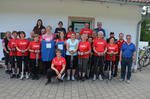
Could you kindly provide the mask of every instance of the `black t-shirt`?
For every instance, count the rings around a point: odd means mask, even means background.
[[[35,26],[33,30],[35,34],[37,34],[41,35],[41,30],[46,27],[43,26],[43,24],[40,28],[37,26]]]
[[[64,32],[66,35],[66,29],[64,28],[56,28],[55,30],[55,34],[56,33]]]

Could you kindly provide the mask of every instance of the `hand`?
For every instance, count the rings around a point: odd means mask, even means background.
[[[39,50],[35,50],[35,53],[39,53],[41,51]]]
[[[134,57],[132,57],[133,63],[137,62],[136,61],[136,58]]]
[[[80,55],[83,55],[85,53],[81,52]]]
[[[57,78],[61,79],[59,78],[61,78],[61,74],[59,73],[57,76]]]

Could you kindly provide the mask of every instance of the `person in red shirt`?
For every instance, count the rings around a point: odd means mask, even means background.
[[[30,42],[29,46],[28,50],[29,48],[30,56],[30,63],[31,67],[32,79],[34,80],[35,79],[39,79],[38,74],[38,67],[39,63],[38,65],[39,61],[40,57],[41,57],[40,54],[41,44],[39,40],[39,35],[38,34],[34,34],[33,39],[34,37],[34,41]]]
[[[85,23],[85,28],[82,28],[80,32],[80,35],[85,34],[86,34],[91,37],[92,36],[93,30],[89,28],[89,24],[87,23]]]
[[[9,54],[10,58],[11,67],[12,71],[11,78],[14,78],[16,76],[17,78],[19,74],[19,70],[15,65],[15,60],[17,55],[16,46],[18,38],[17,40],[18,33],[16,32],[18,31],[13,31],[12,33],[12,37],[8,43]],[[15,74],[15,69],[17,71]]]
[[[125,42],[124,38],[124,34],[122,33],[119,34],[119,39],[116,43],[118,46],[118,53],[116,57],[116,63],[115,67],[116,65],[115,70],[114,77],[117,77],[118,69],[119,60],[121,48],[122,46]]]
[[[112,75],[111,73],[112,77],[114,77],[114,73],[113,70],[114,72],[116,65],[115,67],[116,63],[115,65],[116,60],[116,56],[118,53],[118,45],[113,42],[115,42],[115,38],[113,37],[112,36],[109,40],[109,44],[107,44],[107,48],[106,61],[106,65],[105,70],[109,70],[107,69],[111,66]],[[111,63],[112,61],[112,65]]]
[[[24,78],[24,72],[25,70],[26,75],[25,76],[27,79],[29,78],[28,73],[28,48],[29,42],[26,38],[25,40],[26,35],[24,31],[20,31],[19,33],[19,37],[20,37],[17,41],[17,47],[16,45],[17,53],[17,66],[18,66],[21,73],[20,79],[23,79]],[[24,70],[23,72],[22,69],[22,62],[24,62]]]
[[[93,80],[96,80],[98,78],[101,80],[103,80],[104,75],[103,72],[104,60],[104,56],[107,50],[106,46],[107,48],[107,44],[106,41],[102,38],[104,38],[103,33],[104,32],[100,31],[98,33],[97,39],[96,37],[93,41],[93,45],[94,57],[94,62],[95,60],[94,65],[94,75]]]
[[[69,25],[67,34],[66,39],[70,39],[72,34],[74,33],[75,34],[75,32],[73,30],[72,26],[70,26]]]
[[[89,41],[87,40],[88,38],[86,34],[82,34],[81,37],[81,41],[79,43],[78,47],[78,51],[79,65],[79,77],[83,82],[85,80],[85,76],[88,64],[88,62],[91,50],[91,46]]]
[[[46,85],[51,82],[51,79],[54,75],[56,78],[57,79],[60,81],[63,81],[63,78],[65,75],[66,62],[65,58],[61,56],[61,50],[57,49],[56,50],[56,56],[57,57],[53,58],[51,65],[51,69],[50,67],[47,71],[47,75],[48,81],[47,79]]]

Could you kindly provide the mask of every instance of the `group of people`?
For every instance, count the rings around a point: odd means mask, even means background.
[[[65,76],[67,80],[76,80],[76,79],[84,81],[88,78],[92,78],[94,81],[98,79],[101,80],[105,79],[108,76],[104,73],[111,69],[111,79],[118,76],[118,67],[119,61],[121,64],[121,80],[129,82],[131,78],[131,74],[132,62],[134,62],[136,57],[135,54],[136,49],[135,45],[131,41],[131,35],[126,35],[126,40],[124,40],[124,34],[122,33],[119,34],[118,41],[115,37],[115,33],[111,31],[109,39],[105,39],[105,31],[102,27],[102,23],[100,22],[97,23],[97,28],[93,30],[89,28],[89,24],[85,22],[85,28],[81,29],[79,33],[75,33],[72,26],[68,26],[68,31],[63,27],[63,23],[61,20],[58,24],[58,26],[55,30],[55,33],[52,33],[52,27],[50,26],[44,27],[41,19],[38,19],[36,25],[33,30],[30,34],[31,36],[30,38],[26,38],[26,34],[24,31],[20,31],[6,32],[5,38],[3,40],[3,48],[5,59],[5,71],[11,75],[11,78],[15,78],[14,77],[22,79],[31,77],[33,79],[39,79],[39,75],[42,74],[47,75],[47,80],[46,84],[51,83],[51,78],[55,76],[58,81],[63,81]],[[9,65],[10,62],[10,67]],[[127,73],[126,71],[127,68]]]

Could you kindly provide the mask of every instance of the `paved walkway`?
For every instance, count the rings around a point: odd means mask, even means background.
[[[150,99],[150,69],[144,68],[145,69],[141,72],[137,71],[139,72],[133,74],[133,78],[130,84],[124,83],[126,82],[121,82],[117,80],[110,81],[107,85],[106,81],[94,81],[94,82],[90,80],[83,82],[76,81],[72,82],[71,81],[69,82],[66,81],[62,83],[53,83],[46,86],[45,85],[46,79],[43,77],[39,80],[38,81],[34,80],[26,80],[22,81],[18,79],[9,79],[9,76],[4,73],[3,69],[0,69],[0,99]]]

